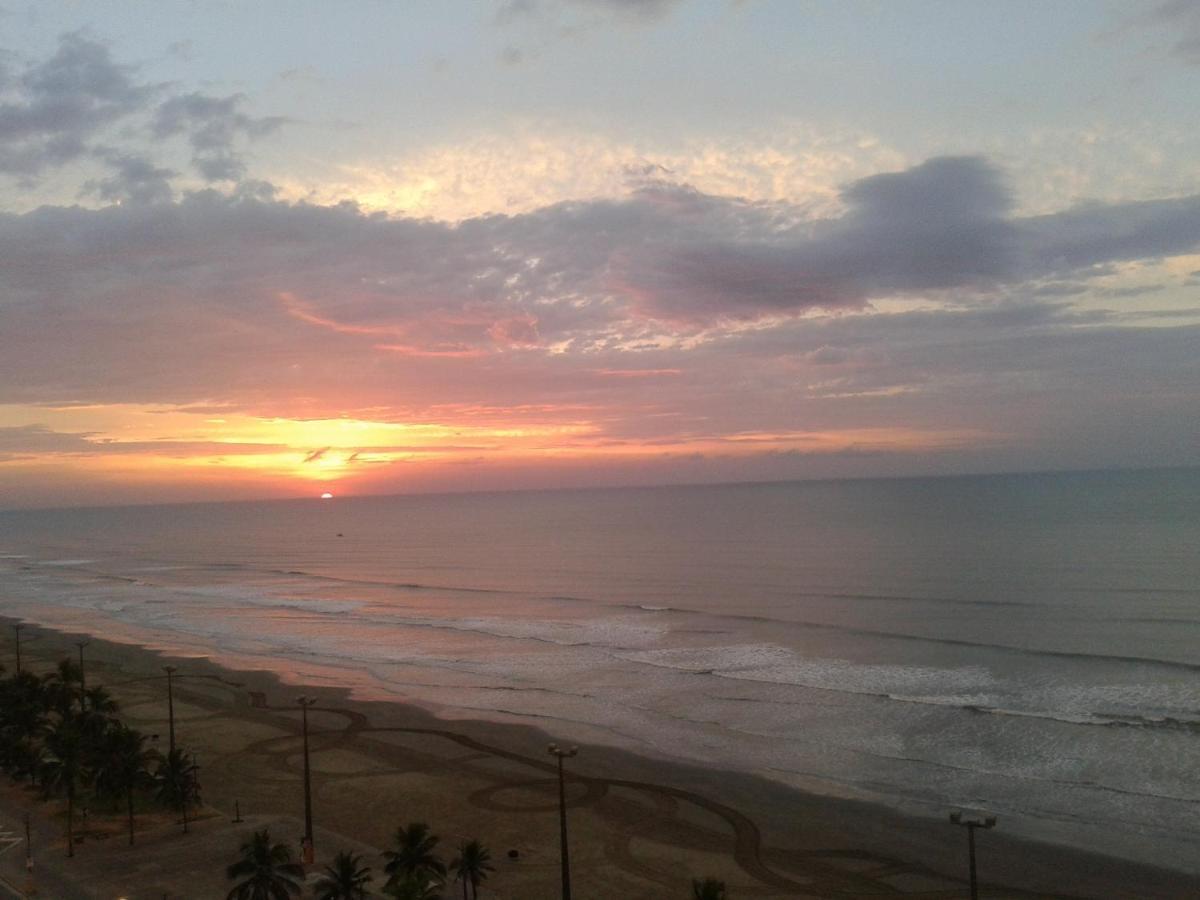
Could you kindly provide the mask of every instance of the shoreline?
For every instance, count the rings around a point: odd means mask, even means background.
[[[588,888],[617,881],[626,897],[686,896],[691,878],[715,874],[729,882],[732,897],[853,896],[876,884],[883,892],[966,896],[962,834],[945,821],[908,816],[877,804],[807,793],[760,776],[650,758],[623,749],[584,746],[570,765],[573,876],[581,897],[609,895]],[[546,743],[559,737],[531,725],[440,717],[420,704],[354,699],[346,687],[302,687],[320,701],[312,716],[317,822],[351,844],[382,849],[397,825],[422,817],[443,835],[447,853],[462,839],[478,836],[494,850],[497,896],[530,898],[556,895],[557,829]],[[303,806],[294,765],[298,750],[299,715],[290,705],[298,689],[275,671],[230,668],[205,657],[184,657],[88,634],[87,671],[126,703],[136,728],[165,717],[165,697],[154,699],[159,667],[170,660],[182,670],[176,681],[180,742],[197,750],[204,768],[205,804],[230,815],[237,804],[245,815],[297,816]],[[980,880],[987,896],[1185,897],[1200,894],[1200,876],[1004,835],[1002,823],[978,840]],[[26,656],[40,672],[71,652],[74,632],[28,623]],[[504,852],[522,842],[520,866],[508,866]]]

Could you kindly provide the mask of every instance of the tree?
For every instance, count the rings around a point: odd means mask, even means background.
[[[305,870],[301,865],[291,862],[291,853],[284,843],[272,844],[268,829],[256,832],[239,847],[241,858],[226,868],[226,875],[230,880],[243,879],[231,889],[225,900],[282,900],[301,893]]]
[[[154,778],[157,784],[156,799],[170,808],[181,811],[184,831],[187,831],[188,824],[187,815],[188,807],[200,802],[197,768],[181,748],[177,748],[161,759]]]
[[[82,695],[85,699],[84,709],[88,715],[111,719],[118,713],[118,705],[109,692],[103,685],[96,685],[83,691]]]
[[[440,888],[442,884],[435,878],[431,879],[427,876],[413,875],[389,882],[384,891],[387,896],[401,900],[441,900]]]
[[[61,789],[65,791],[67,802],[67,856],[73,856],[73,822],[76,791],[84,775],[83,751],[81,737],[74,722],[68,720],[59,722],[46,733],[44,744],[44,754],[41,768],[43,788],[47,794]]]
[[[112,797],[125,799],[128,814],[129,844],[134,844],[134,794],[138,789],[150,787],[154,782],[150,769],[150,764],[161,757],[156,751],[145,747],[146,735],[118,722],[108,729],[101,740],[92,774],[98,792]]]
[[[391,887],[406,879],[416,878],[424,883],[435,882],[440,884],[446,873],[446,868],[434,851],[440,838],[431,833],[427,823],[415,822],[398,829],[395,836],[396,850],[383,853],[386,859],[385,872],[390,876],[386,886]]]
[[[459,854],[451,863],[451,868],[462,883],[463,889],[463,900],[468,900],[467,885],[470,884],[472,898],[478,898],[478,884],[486,878],[488,872],[492,871],[490,852],[476,839],[460,844]]]
[[[81,698],[82,671],[77,664],[69,659],[61,659],[53,671],[44,676],[45,694],[50,707],[64,719],[71,718],[75,710],[75,705]]]
[[[361,855],[343,851],[336,855],[332,864],[325,867],[325,871],[320,877],[314,887],[314,894],[317,900],[364,900],[368,896],[366,886],[373,878],[368,867],[362,865]]]
[[[47,709],[45,685],[39,677],[27,670],[0,681],[0,760],[11,773],[17,776],[28,775],[35,784],[41,756],[37,743],[47,724]]]
[[[727,900],[726,888],[725,883],[711,877],[707,877],[702,880],[694,879],[692,883],[693,891],[693,900]]]

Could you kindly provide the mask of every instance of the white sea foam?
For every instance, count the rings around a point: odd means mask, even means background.
[[[410,619],[406,621],[461,631],[472,631],[499,637],[542,641],[565,646],[589,645],[618,648],[650,644],[659,639],[666,633],[666,627],[649,625],[627,617],[613,617],[557,621],[491,617]]]
[[[661,649],[619,654],[622,658],[641,664],[713,675],[719,677],[877,695],[923,692],[927,694],[938,689],[953,693],[993,686],[996,680],[984,669],[975,667],[943,668],[920,666],[858,664],[842,659],[810,658],[784,646],[768,644],[743,644],[679,649]]]

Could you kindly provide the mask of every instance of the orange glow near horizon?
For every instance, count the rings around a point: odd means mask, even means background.
[[[720,435],[686,434],[663,440],[616,439],[578,407],[501,410],[448,410],[446,422],[392,422],[353,418],[300,419],[203,412],[167,407],[111,405],[49,408],[0,407],[0,416],[22,428],[37,428],[47,445],[36,451],[0,456],[0,475],[36,474],[41,479],[62,482],[85,480],[89,485],[220,486],[242,493],[305,495],[304,484],[341,485],[339,493],[399,490],[431,479],[440,485],[466,466],[475,471],[488,466],[508,471],[649,463],[704,456],[737,460],[768,454],[820,455],[861,452],[911,454],[970,446],[995,437],[971,431],[886,428],[809,431],[756,431]]]

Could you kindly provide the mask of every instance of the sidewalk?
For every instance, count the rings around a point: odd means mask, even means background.
[[[92,900],[93,895],[83,890],[66,873],[66,865],[71,863],[62,847],[63,836],[56,823],[45,820],[45,808],[38,808],[30,796],[28,805],[33,814],[30,819],[30,834],[32,841],[34,868],[32,881],[26,867],[27,849],[25,838],[25,810],[20,803],[20,788],[6,784],[0,794],[0,889],[4,898],[23,898],[29,896],[59,900]],[[25,893],[29,885],[36,887],[36,892]]]
[[[8,789],[0,795],[0,900],[34,897],[52,900],[112,900],[115,896],[132,900],[193,900],[197,897],[225,896],[231,884],[225,877],[225,868],[237,859],[238,848],[255,830],[268,829],[274,841],[291,844],[297,861],[303,825],[295,818],[276,816],[249,816],[238,824],[210,809],[208,817],[190,823],[187,835],[175,824],[136,834],[136,844],[130,848],[123,836],[102,840],[85,840],[77,843],[74,858],[67,858],[62,835],[54,830],[55,822],[40,821],[37,811],[31,821],[35,863],[34,891],[27,893],[23,812],[13,812]],[[348,849],[377,859],[381,851],[318,828],[315,835],[319,856],[309,875],[321,871],[336,850]],[[5,831],[18,838],[4,847]]]

